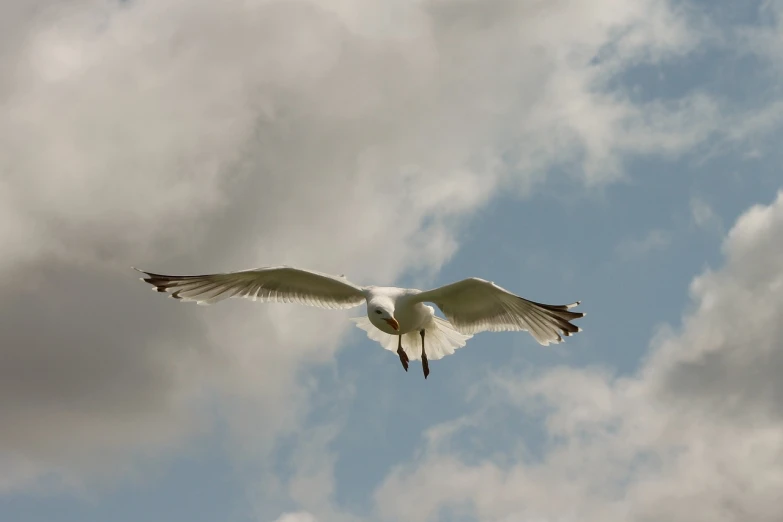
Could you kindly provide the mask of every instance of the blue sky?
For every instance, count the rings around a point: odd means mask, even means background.
[[[0,371],[0,521],[314,522],[368,520],[593,521],[778,520],[783,434],[780,316],[783,312],[783,177],[780,173],[782,2],[611,0],[548,3],[492,1],[322,2],[72,2],[62,7],[42,0],[36,11],[6,2],[0,19],[10,20],[0,60],[14,72],[0,82],[0,102],[12,117],[0,124],[0,142],[9,153],[0,163],[0,238],[8,251],[0,266],[0,350],[5,369]],[[283,263],[345,275],[356,283],[430,287],[477,275],[540,303],[581,302],[583,332],[554,347],[542,348],[526,332],[478,334],[454,354],[434,363],[426,382],[417,361],[406,374],[396,358],[347,321],[365,308],[344,313],[235,300],[204,308],[150,295],[128,266],[170,273],[219,272]]]

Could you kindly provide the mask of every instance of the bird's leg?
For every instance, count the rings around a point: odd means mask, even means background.
[[[420,330],[420,334],[422,342],[422,362],[423,368],[424,376],[425,380],[429,374],[429,369],[428,360],[426,355],[424,337],[425,339],[425,329]]]
[[[402,347],[402,337],[400,334],[398,337],[398,346],[397,353],[399,357],[403,367],[406,372],[408,371],[409,358],[405,352]]]

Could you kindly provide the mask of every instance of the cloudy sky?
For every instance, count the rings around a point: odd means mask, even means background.
[[[783,512],[778,496],[783,486],[783,155],[783,0],[750,0],[0,0],[0,520],[10,522],[429,522],[778,522]],[[206,308],[152,294],[129,266],[167,273],[219,272],[284,263],[344,275],[358,283],[432,287],[470,276],[482,276],[533,300],[557,304],[582,299],[584,332],[555,347],[542,348],[526,333],[478,334],[454,355],[435,362],[426,382],[416,361],[406,374],[396,358],[347,321],[365,308],[342,312],[231,300]]]

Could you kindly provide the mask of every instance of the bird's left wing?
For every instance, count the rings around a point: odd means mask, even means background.
[[[580,302],[567,305],[548,305],[527,300],[508,291],[489,281],[477,278],[470,278],[417,294],[412,299],[421,302],[432,302],[439,308],[458,331],[465,334],[473,334],[483,331],[504,331],[515,330],[529,331],[538,342],[544,346],[563,341],[561,336],[569,336],[582,330],[569,321],[583,317],[584,313],[568,311]]]
[[[237,297],[249,298],[255,301],[291,302],[324,308],[337,309],[351,308],[362,304],[365,299],[363,289],[342,277],[285,266],[259,268],[235,272],[201,275],[165,275],[152,273],[133,268],[149,276],[141,279],[154,286],[158,292],[168,292],[172,298],[208,305],[228,298]]]

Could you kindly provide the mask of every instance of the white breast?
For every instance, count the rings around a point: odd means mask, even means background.
[[[422,303],[415,303],[411,306],[403,302],[398,304],[395,310],[395,317],[400,325],[400,331],[396,334],[402,334],[420,330],[428,325],[434,313],[434,309]]]

